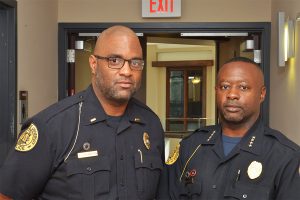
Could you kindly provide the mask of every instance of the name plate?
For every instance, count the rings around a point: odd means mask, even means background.
[[[97,151],[93,151],[81,152],[77,153],[77,156],[80,160],[80,158],[84,158],[98,156],[98,151],[96,150]]]

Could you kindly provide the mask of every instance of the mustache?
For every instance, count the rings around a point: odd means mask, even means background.
[[[235,102],[229,101],[226,102],[222,105],[225,107],[231,107],[242,108],[242,106]]]
[[[121,82],[125,82],[134,84],[135,82],[132,78],[128,78],[124,77],[126,78],[123,77],[121,78],[115,79],[114,82],[116,83]]]

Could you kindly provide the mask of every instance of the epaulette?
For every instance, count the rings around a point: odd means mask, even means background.
[[[39,117],[46,121],[50,120],[51,118],[55,116],[59,113],[79,103],[80,102],[84,101],[84,93],[85,91],[81,92],[80,92],[72,96],[67,97],[51,105],[45,109],[41,111],[35,116],[32,118],[39,118]]]
[[[135,105],[140,107],[149,111],[155,115],[157,116],[157,114],[149,107],[148,106],[137,99],[136,98],[132,98],[131,100]]]
[[[193,135],[198,134],[204,135],[204,136],[213,131],[216,130],[216,126],[214,125],[210,126],[207,126],[199,128],[195,130],[190,134],[184,137],[183,140],[186,139],[187,139]]]
[[[300,147],[295,143],[289,139],[282,133],[280,131],[269,128],[267,128],[266,131],[268,132],[265,132],[269,135],[273,136],[277,141],[283,145],[292,149],[296,151],[299,151],[300,149]]]

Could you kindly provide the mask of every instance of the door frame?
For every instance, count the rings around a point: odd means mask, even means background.
[[[5,125],[3,133],[0,134],[5,134],[3,137],[5,141],[0,141],[0,142],[6,146],[3,152],[0,152],[0,166],[2,165],[2,161],[6,156],[10,148],[16,140],[17,114],[17,58],[17,0],[0,0],[1,11],[6,12],[4,16],[7,21],[7,26],[3,33],[4,36],[7,35],[5,41],[7,44],[7,48],[0,50],[1,55],[5,55],[3,59],[4,63],[0,65],[0,71],[7,75],[7,84],[0,84],[1,97],[4,102],[2,106],[5,106],[5,116],[3,120],[1,116],[0,119]]]
[[[270,54],[271,22],[150,22],[148,23],[59,23],[58,26],[58,89],[59,87],[58,98],[61,99],[66,98],[68,69],[66,59],[66,55],[68,44],[68,33],[73,32],[96,33],[102,32],[105,29],[113,25],[124,25],[131,28],[138,33],[170,33],[193,32],[246,32],[261,33],[261,67],[264,73],[265,83],[268,92],[269,91],[270,85]],[[261,117],[265,125],[269,125],[269,93],[267,93],[265,100],[262,105],[261,111],[262,109]]]

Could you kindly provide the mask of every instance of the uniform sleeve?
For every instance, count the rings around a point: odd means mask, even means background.
[[[280,175],[280,179],[278,187],[278,191],[276,196],[276,200],[288,200],[286,199],[292,200],[296,200],[300,199],[300,151],[296,152],[293,157],[292,157],[285,167],[281,176]]]
[[[21,132],[15,145],[10,151],[0,171],[0,192],[16,200],[27,200],[31,199],[40,193],[45,185],[46,182],[51,173],[53,158],[53,147],[50,141],[50,137],[47,133],[48,128],[46,124],[39,121],[34,121],[23,127]]]

